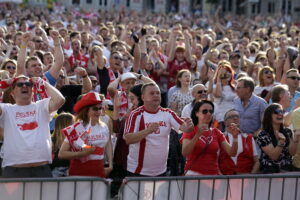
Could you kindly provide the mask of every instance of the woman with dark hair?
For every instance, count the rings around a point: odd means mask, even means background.
[[[112,152],[112,146],[111,139],[107,125],[99,119],[103,108],[102,105],[102,101],[98,93],[91,92],[83,96],[74,106],[74,111],[77,113],[76,118],[76,123],[66,128],[62,131],[66,138],[65,139],[60,149],[58,156],[61,159],[66,159],[70,160],[69,175],[72,176],[95,176],[104,178],[108,176],[113,167],[112,162],[113,157]],[[108,168],[104,168],[104,155],[105,151],[107,155],[109,166]]]
[[[218,153],[221,148],[227,153],[231,156],[235,156],[237,152],[238,145],[237,140],[237,135],[239,134],[239,130],[237,126],[233,123],[230,127],[233,137],[233,144],[232,146],[228,143],[221,131],[215,128],[210,128],[213,120],[214,105],[211,101],[205,100],[196,103],[192,111],[191,116],[194,126],[193,131],[188,133],[184,133],[181,140],[182,144],[182,154],[187,158],[185,167],[186,175],[216,175],[220,174],[219,170],[218,161]]]
[[[273,103],[267,107],[264,114],[263,123],[263,130],[259,134],[256,141],[258,145],[261,149],[261,155],[260,159],[261,169],[263,173],[276,173],[289,171],[293,171],[292,162],[292,156],[296,153],[297,145],[299,138],[297,131],[293,139],[293,134],[291,130],[283,127],[284,112],[281,105],[276,103]]]
[[[169,106],[173,111],[177,113],[178,116],[181,116],[181,113],[185,105],[186,105],[192,102],[193,98],[191,88],[190,90],[191,77],[191,73],[189,70],[183,69],[179,71],[176,78],[176,87],[179,88],[179,89],[174,92],[171,97],[169,101]]]
[[[123,138],[125,123],[125,122],[128,117],[130,112],[138,107],[143,105],[143,101],[141,98],[141,89],[143,85],[144,84],[139,84],[132,87],[128,95],[129,101],[131,102],[132,106],[129,110],[127,114],[120,120],[119,112],[120,98],[114,98],[114,107],[113,114],[112,119],[113,117],[113,132],[116,133],[117,140],[115,148],[114,155],[113,159],[114,169],[110,175],[110,177],[115,181],[113,181],[111,186],[112,190],[112,196],[116,195],[118,192],[119,187],[121,186],[122,180],[127,174],[127,158],[129,150],[128,146]]]

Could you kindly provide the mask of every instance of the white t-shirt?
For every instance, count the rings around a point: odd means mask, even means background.
[[[158,130],[154,133],[149,134],[146,138],[137,143],[129,145],[129,152],[127,162],[127,171],[134,173],[149,176],[156,176],[166,172],[167,164],[167,160],[169,148],[169,135],[172,128],[178,130],[180,126],[183,122],[172,110],[165,108],[161,108],[155,113],[150,112],[145,110],[144,106],[142,106],[131,112],[125,124],[124,134],[136,134],[140,131],[145,129],[151,125],[151,123],[159,123],[160,126]]]
[[[186,105],[183,109],[181,115],[182,118],[190,118],[191,117],[191,113],[193,108],[192,103],[190,103]]]
[[[11,166],[18,164],[34,163],[39,162],[47,161],[50,163],[52,162],[51,151],[52,146],[51,139],[49,124],[50,120],[49,105],[50,98],[47,98],[36,102],[29,105],[23,106],[8,104],[1,104],[2,114],[0,118],[1,123],[3,123],[4,129],[3,156],[3,160],[2,167]]]

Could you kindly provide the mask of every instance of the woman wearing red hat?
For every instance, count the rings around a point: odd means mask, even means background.
[[[108,127],[100,119],[101,112],[103,108],[101,104],[102,101],[98,93],[91,92],[83,96],[74,106],[74,111],[77,113],[76,118],[76,123],[64,129],[63,132],[66,138],[62,145],[58,156],[61,159],[70,159],[69,176],[93,176],[104,177],[108,176],[112,169],[112,145]],[[104,152],[106,152],[109,163],[109,168],[104,168]]]

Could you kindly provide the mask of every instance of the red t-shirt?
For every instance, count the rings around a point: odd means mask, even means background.
[[[201,135],[196,143],[192,152],[188,155],[186,159],[185,170],[190,170],[206,175],[218,175],[220,174],[219,170],[218,161],[218,154],[221,148],[221,143],[226,140],[224,134],[219,130],[215,128],[212,128],[207,131],[206,131]],[[184,133],[181,139],[181,143],[184,139],[188,139],[191,140],[194,136],[198,130],[198,126],[195,126],[192,132],[186,133]],[[206,144],[207,143],[208,143],[208,147],[206,149],[205,148]],[[205,149],[205,153],[201,152]],[[199,158],[199,154],[201,154],[200,156]]]
[[[80,54],[76,56],[73,53],[69,58],[69,62],[72,69],[74,69],[76,67],[80,67],[87,68],[88,66],[88,62],[89,58],[84,55]]]
[[[183,61],[179,62],[175,59],[173,61],[169,61],[168,64],[168,68],[167,66],[169,73],[169,80],[168,89],[176,84],[176,78],[178,71],[183,70],[181,69],[186,69],[190,70],[191,68],[191,63],[189,63],[185,58]]]

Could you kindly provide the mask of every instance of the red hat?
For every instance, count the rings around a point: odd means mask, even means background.
[[[91,92],[89,93],[88,93],[81,98],[74,106],[74,111],[77,113],[83,108],[87,106],[100,104],[102,101],[100,97],[99,93]]]

